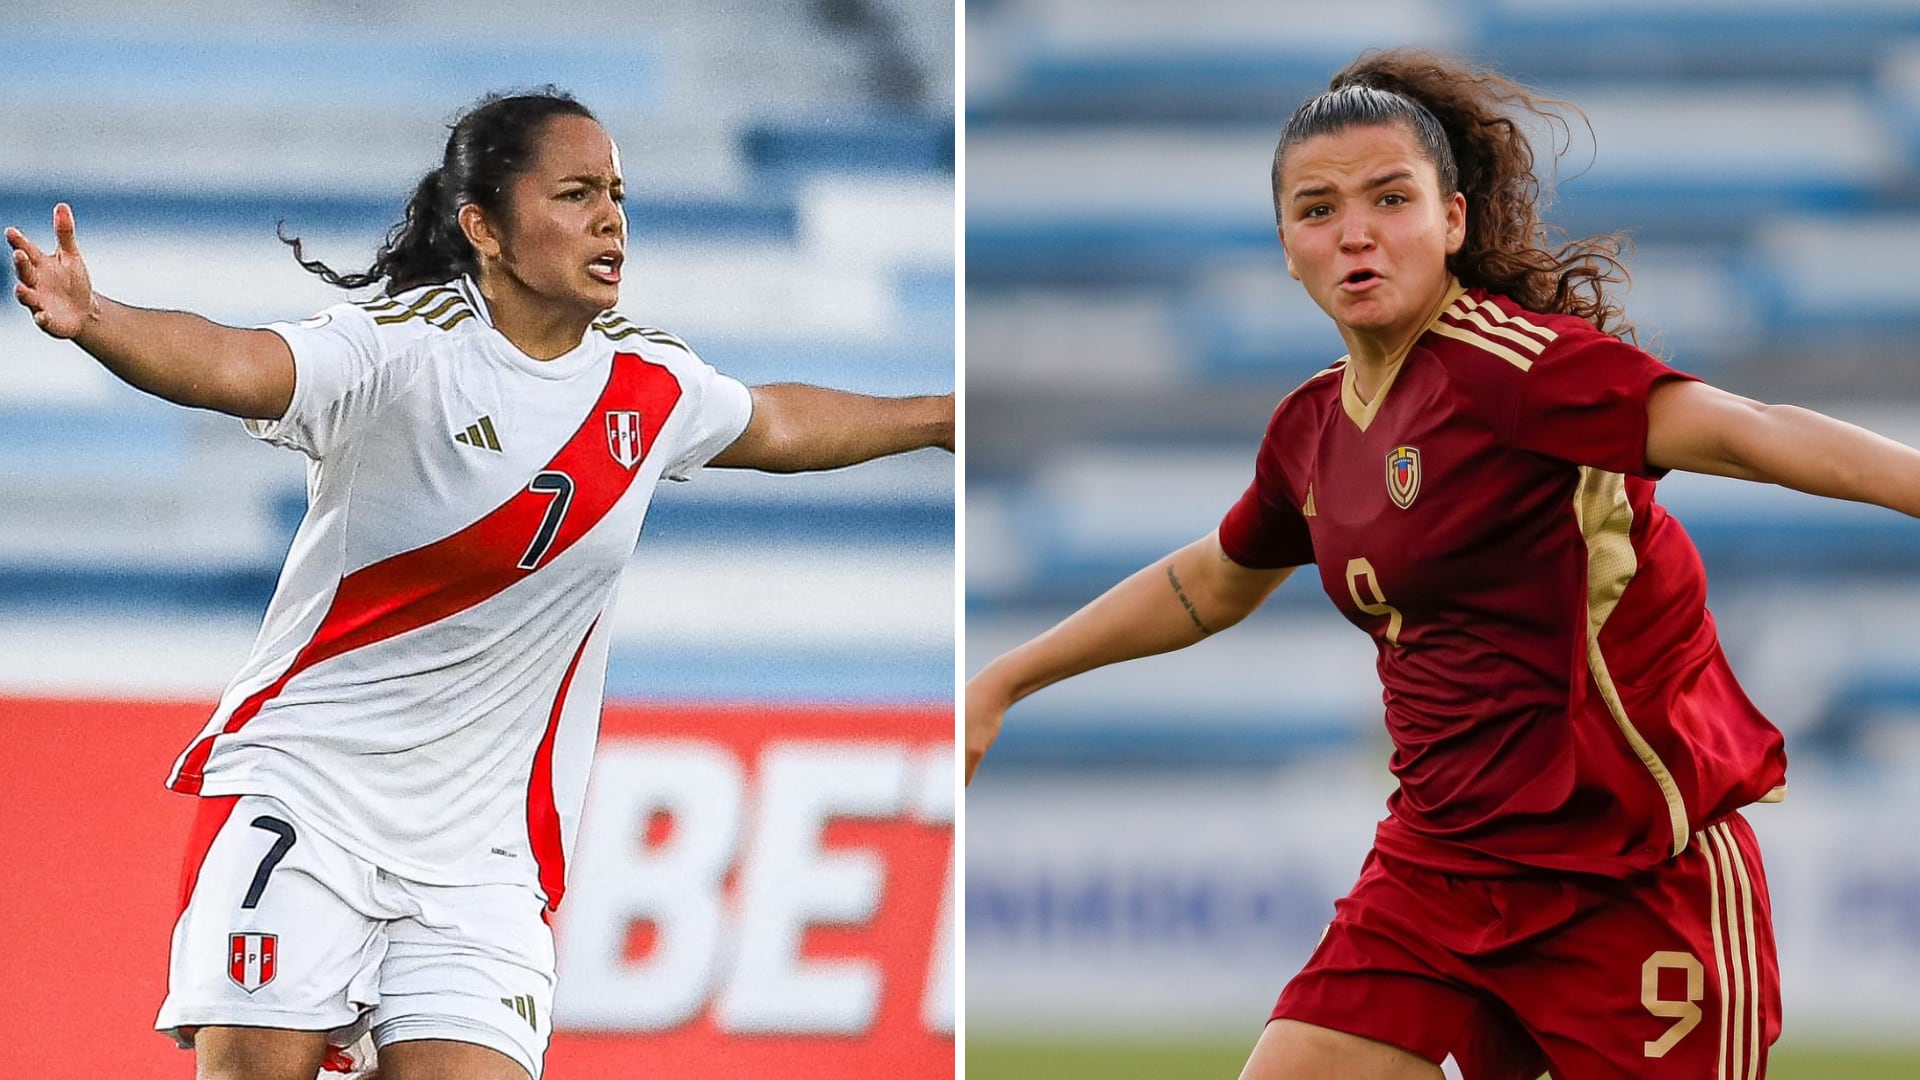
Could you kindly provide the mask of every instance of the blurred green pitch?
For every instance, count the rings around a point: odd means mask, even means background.
[[[1222,1080],[1235,1078],[1252,1046],[1252,1035],[1240,1042],[1172,1042],[1091,1044],[1058,1042],[991,1042],[969,1037],[966,1048],[966,1080]],[[1768,1080],[1913,1080],[1920,1077],[1920,1046],[1892,1049],[1854,1049],[1838,1044],[1800,1044],[1778,1047],[1769,1059]]]

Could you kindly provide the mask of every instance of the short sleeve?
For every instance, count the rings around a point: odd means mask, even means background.
[[[693,384],[695,405],[687,435],[680,452],[666,467],[663,474],[668,480],[687,481],[699,469],[738,439],[751,419],[753,407],[751,392],[744,384],[719,372],[696,357],[686,378]]]
[[[1665,474],[1646,460],[1648,398],[1655,385],[1670,379],[1694,380],[1693,376],[1675,370],[1644,350],[1596,330],[1573,337],[1565,335],[1523,374],[1518,375],[1509,442],[1517,448],[1580,465],[1653,479]]]
[[[352,303],[342,303],[300,322],[268,324],[261,328],[276,333],[287,342],[293,356],[295,371],[294,393],[286,413],[278,419],[242,421],[250,434],[270,443],[300,451],[317,460],[325,457],[372,404],[369,391],[382,354],[370,313]]]
[[[1312,543],[1304,516],[1288,497],[1274,441],[1274,432],[1271,427],[1257,459],[1254,480],[1223,518],[1217,533],[1226,556],[1241,566],[1256,569],[1275,569],[1314,563]]]

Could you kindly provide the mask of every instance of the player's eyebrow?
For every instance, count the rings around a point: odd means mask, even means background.
[[[1366,182],[1363,186],[1363,190],[1370,190],[1394,183],[1412,179],[1414,174],[1410,169],[1401,168],[1378,176]],[[1331,194],[1337,189],[1331,183],[1320,183],[1296,189],[1290,201],[1296,202],[1303,199],[1319,197]]]
[[[610,186],[623,186],[623,179],[617,176],[610,179],[603,174],[578,174],[560,178],[557,183],[578,183],[593,187]]]

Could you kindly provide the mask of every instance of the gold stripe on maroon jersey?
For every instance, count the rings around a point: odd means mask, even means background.
[[[1750,882],[1736,844],[1724,822],[1706,830],[1707,837],[1718,853],[1727,914],[1727,937],[1731,966],[1731,1002],[1723,992],[1721,1006],[1732,1013],[1730,1045],[1732,1064],[1726,1075],[1732,1080],[1749,1080],[1757,1068],[1759,966],[1752,923]]]
[[[1727,944],[1723,940],[1723,922],[1721,914],[1720,867],[1707,832],[1695,833],[1696,848],[1706,860],[1709,889],[1709,921],[1714,953],[1719,1018],[1718,1057],[1715,1080],[1726,1080],[1730,1020]],[[1732,921],[1730,916],[1726,921],[1726,929],[1730,930]]]
[[[1672,856],[1680,855],[1688,843],[1688,817],[1684,801],[1670,771],[1627,716],[1599,643],[1601,631],[1637,571],[1637,561],[1630,537],[1632,511],[1625,492],[1624,476],[1582,466],[1574,498],[1575,517],[1588,549],[1588,627],[1587,656],[1592,677],[1615,723],[1637,757],[1648,770],[1662,794],[1668,810],[1672,834]]]
[[[1754,1072],[1755,1062],[1749,1059],[1748,1048],[1757,1020],[1758,1005],[1758,963],[1750,921],[1750,902],[1743,910],[1741,882],[1746,879],[1740,853],[1724,822],[1705,830],[1706,841],[1716,853],[1724,907],[1726,913],[1725,932],[1730,968],[1723,973],[1722,1007],[1732,1016],[1727,1046],[1731,1062],[1726,1072],[1727,1080],[1744,1080]]]
[[[1739,879],[1741,904],[1740,919],[1748,960],[1748,995],[1746,1063],[1744,1080],[1757,1080],[1761,1056],[1761,967],[1757,947],[1757,933],[1753,910],[1753,883],[1728,822],[1723,821],[1716,827],[1731,854],[1730,859]],[[1740,1050],[1736,1046],[1736,1059]]]
[[[1480,311],[1488,315],[1496,322],[1523,330],[1537,336],[1548,344],[1557,340],[1559,334],[1551,329],[1535,324],[1521,316],[1511,315],[1490,300],[1482,300],[1472,304]]]
[[[1432,332],[1467,343],[1501,358],[1523,371],[1528,371],[1533,364],[1532,360],[1523,356],[1504,345],[1469,327],[1457,326],[1443,320],[1435,322],[1430,328]]]
[[[1508,326],[1495,325],[1486,318],[1484,311],[1499,311],[1493,304],[1483,304],[1476,310],[1466,310],[1461,317],[1481,328],[1485,332],[1514,343],[1535,357],[1539,356],[1546,347],[1546,343]]]

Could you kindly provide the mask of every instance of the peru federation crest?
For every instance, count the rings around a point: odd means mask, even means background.
[[[1389,495],[1395,504],[1403,509],[1409,508],[1419,493],[1421,481],[1419,450],[1410,446],[1398,446],[1388,453],[1386,461],[1386,482]]]
[[[631,469],[642,457],[644,450],[641,431],[641,415],[638,411],[626,410],[611,410],[606,413],[607,432],[610,453],[622,466]]]
[[[230,979],[250,994],[274,979],[277,967],[277,934],[231,934],[229,939]]]

